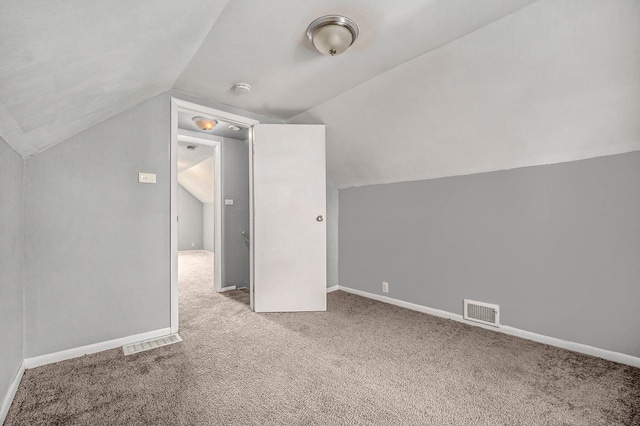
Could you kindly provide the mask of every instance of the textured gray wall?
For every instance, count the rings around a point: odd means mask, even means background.
[[[3,400],[10,385],[15,377],[23,358],[23,205],[23,176],[24,164],[22,158],[17,155],[1,137],[0,140],[0,335],[2,339],[0,346],[0,405]]]
[[[215,222],[215,218],[214,203],[202,203],[203,229],[203,249],[213,252],[214,250]]]
[[[457,177],[346,189],[340,191],[339,273],[341,285],[381,295],[381,281],[390,282],[390,297],[460,314],[464,298],[500,304],[502,324],[541,334],[636,356],[640,356],[640,216],[640,152],[566,163]]]
[[[225,138],[222,144],[222,164],[223,204],[225,199],[234,199],[234,206],[223,205],[223,219],[224,281],[223,286],[249,287],[250,270],[249,247],[241,234],[242,230],[249,234],[249,146],[248,141],[241,141]]]
[[[26,356],[30,357],[168,327],[170,322],[170,241],[169,226],[170,172],[169,163],[170,133],[170,94],[164,93],[111,118],[27,160],[25,172],[25,259],[26,281]],[[138,184],[138,172],[157,173],[157,184]]]
[[[338,285],[338,240],[339,196],[339,191],[328,178],[326,183],[327,191],[326,201],[327,199],[326,213],[327,247],[327,287]]]
[[[178,250],[203,250],[203,204],[182,186],[178,184]]]
[[[265,124],[281,122],[171,90],[113,117],[27,160],[24,173],[25,317],[25,356],[30,357],[168,327],[170,318],[169,229],[170,180],[169,167],[170,125],[170,96],[258,119]],[[248,266],[231,273],[229,286],[248,283]],[[138,184],[137,175],[140,171],[157,173],[157,184]],[[228,229],[231,238],[241,237],[238,230]],[[231,188],[225,193],[240,200]],[[247,144],[241,157],[248,161]],[[245,244],[244,251],[248,262],[248,250]]]

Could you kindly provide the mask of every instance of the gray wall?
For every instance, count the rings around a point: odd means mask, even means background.
[[[27,160],[25,176],[25,259],[26,281],[26,356],[30,357],[168,327],[170,323],[170,235],[169,231],[170,183],[169,153],[170,143],[170,97],[166,92],[111,118]],[[138,184],[138,172],[157,173],[157,184]]]
[[[169,155],[170,141],[170,96],[258,119],[263,123],[278,123],[282,122],[171,90],[117,115],[27,160],[24,171],[24,239],[25,357],[31,357],[168,327],[170,322],[170,235],[169,231],[170,181]],[[226,264],[230,273],[228,286],[248,283],[248,267],[237,270]],[[157,173],[157,184],[138,184],[137,175],[140,171]],[[232,188],[224,189],[225,196],[241,201],[243,196]],[[244,144],[243,153],[230,148],[232,157],[238,155],[248,161],[248,147]],[[240,226],[234,230],[233,225],[228,231],[233,239],[241,239]],[[0,315],[22,308],[20,303],[12,303]],[[223,211],[234,221],[233,207]]]
[[[249,247],[240,232],[245,231],[249,234],[249,145],[248,141],[241,141],[225,138],[222,144],[222,166],[223,204],[225,199],[234,199],[234,206],[223,205],[223,246],[224,254],[223,258],[224,266],[223,286],[229,286],[248,287],[250,271]]]
[[[326,197],[327,201],[326,212],[327,251],[327,287],[338,285],[338,241],[339,197],[339,191],[328,178],[326,185],[327,191]]]
[[[23,176],[24,164],[22,158],[17,155],[1,137],[0,140],[0,335],[2,339],[0,346],[0,406],[17,372],[23,359],[23,205]]]
[[[181,185],[178,185],[178,250],[203,250],[203,204]]]
[[[203,249],[213,252],[214,250],[214,242],[215,230],[214,226],[215,222],[215,218],[214,203],[202,203],[203,229]]]
[[[340,191],[339,273],[341,285],[381,295],[382,280],[390,282],[390,297],[460,314],[464,297],[501,305],[502,324],[545,335],[640,357],[640,284],[640,152],[567,163],[456,177],[345,189]]]

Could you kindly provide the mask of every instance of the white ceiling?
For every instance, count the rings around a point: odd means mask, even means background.
[[[195,55],[175,84],[176,89],[268,116],[287,119],[362,83],[379,74],[424,53],[454,40],[501,18],[535,0],[375,0],[309,0],[301,1],[279,0],[262,1],[248,0],[235,0],[229,3]],[[360,30],[360,37],[345,54],[335,57],[319,55],[304,36],[308,24],[316,18],[328,14],[342,14],[356,20]],[[251,94],[239,95],[229,89],[238,80],[252,84]]]
[[[38,152],[172,87],[202,98],[297,123],[325,123],[327,127],[327,156],[329,176],[340,188],[469,173],[565,161],[640,149],[640,3],[636,0],[376,0],[257,1],[253,0],[186,0],[178,3],[155,0],[92,2],[69,0],[62,2],[24,2],[1,2],[0,13],[0,135],[24,158]],[[344,14],[358,22],[361,36],[345,54],[334,58],[318,55],[304,37],[306,26],[323,14]],[[250,94],[238,95],[229,90],[235,81],[248,81],[253,88]]]
[[[214,156],[215,154],[215,148],[212,146],[198,144],[180,141],[178,141],[178,150],[177,154],[178,164],[178,173],[182,172],[205,160]],[[189,145],[195,147],[195,149],[188,149]]]
[[[178,183],[202,203],[214,204],[213,163],[213,159],[208,159],[186,170],[178,175]]]
[[[571,1],[541,0],[501,20],[386,72],[295,117],[290,123],[326,123],[328,176],[338,188],[434,178],[562,162],[640,150],[640,0],[579,0]]]
[[[196,51],[229,0],[186,0],[182,1],[136,0],[87,1],[83,0],[48,1],[25,0],[21,1],[2,1],[0,11],[0,134],[22,157],[28,157],[156,95],[170,89]]]
[[[209,152],[210,147],[198,145],[196,151],[186,150],[186,146],[179,145],[178,152],[179,173],[178,174],[178,183],[202,203],[214,203],[214,162],[213,151]]]

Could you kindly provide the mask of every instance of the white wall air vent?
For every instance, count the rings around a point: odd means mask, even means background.
[[[496,327],[500,327],[499,314],[499,305],[475,301],[467,299],[464,299],[464,306],[463,315],[464,319]]]

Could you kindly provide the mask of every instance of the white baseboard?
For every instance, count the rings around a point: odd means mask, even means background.
[[[4,424],[4,422],[17,391],[25,370],[25,364],[24,359],[20,365],[19,369],[14,379],[10,385],[4,398],[0,410],[0,425]]]
[[[568,341],[519,329],[513,327],[502,325],[498,328],[470,321],[464,320],[462,315],[428,307],[421,305],[346,287],[339,285],[336,289],[386,303],[412,310],[460,322],[469,325],[522,338],[549,345],[605,359],[611,361],[640,368],[640,358],[629,355],[578,343]]]
[[[128,344],[170,335],[171,333],[170,327],[153,331],[102,342],[43,355],[24,359],[25,368],[29,369],[82,356],[120,347]]]
[[[329,287],[325,290],[327,291],[325,292],[329,293],[339,290],[339,285],[333,285],[335,286]]]
[[[221,288],[220,292],[225,292],[235,290],[237,289],[237,286],[227,286],[222,288]]]
[[[588,345],[564,340],[523,330],[508,326],[502,326],[498,329],[490,328],[496,331],[522,338],[584,354],[635,367],[640,369],[640,358],[625,354],[595,347]]]

